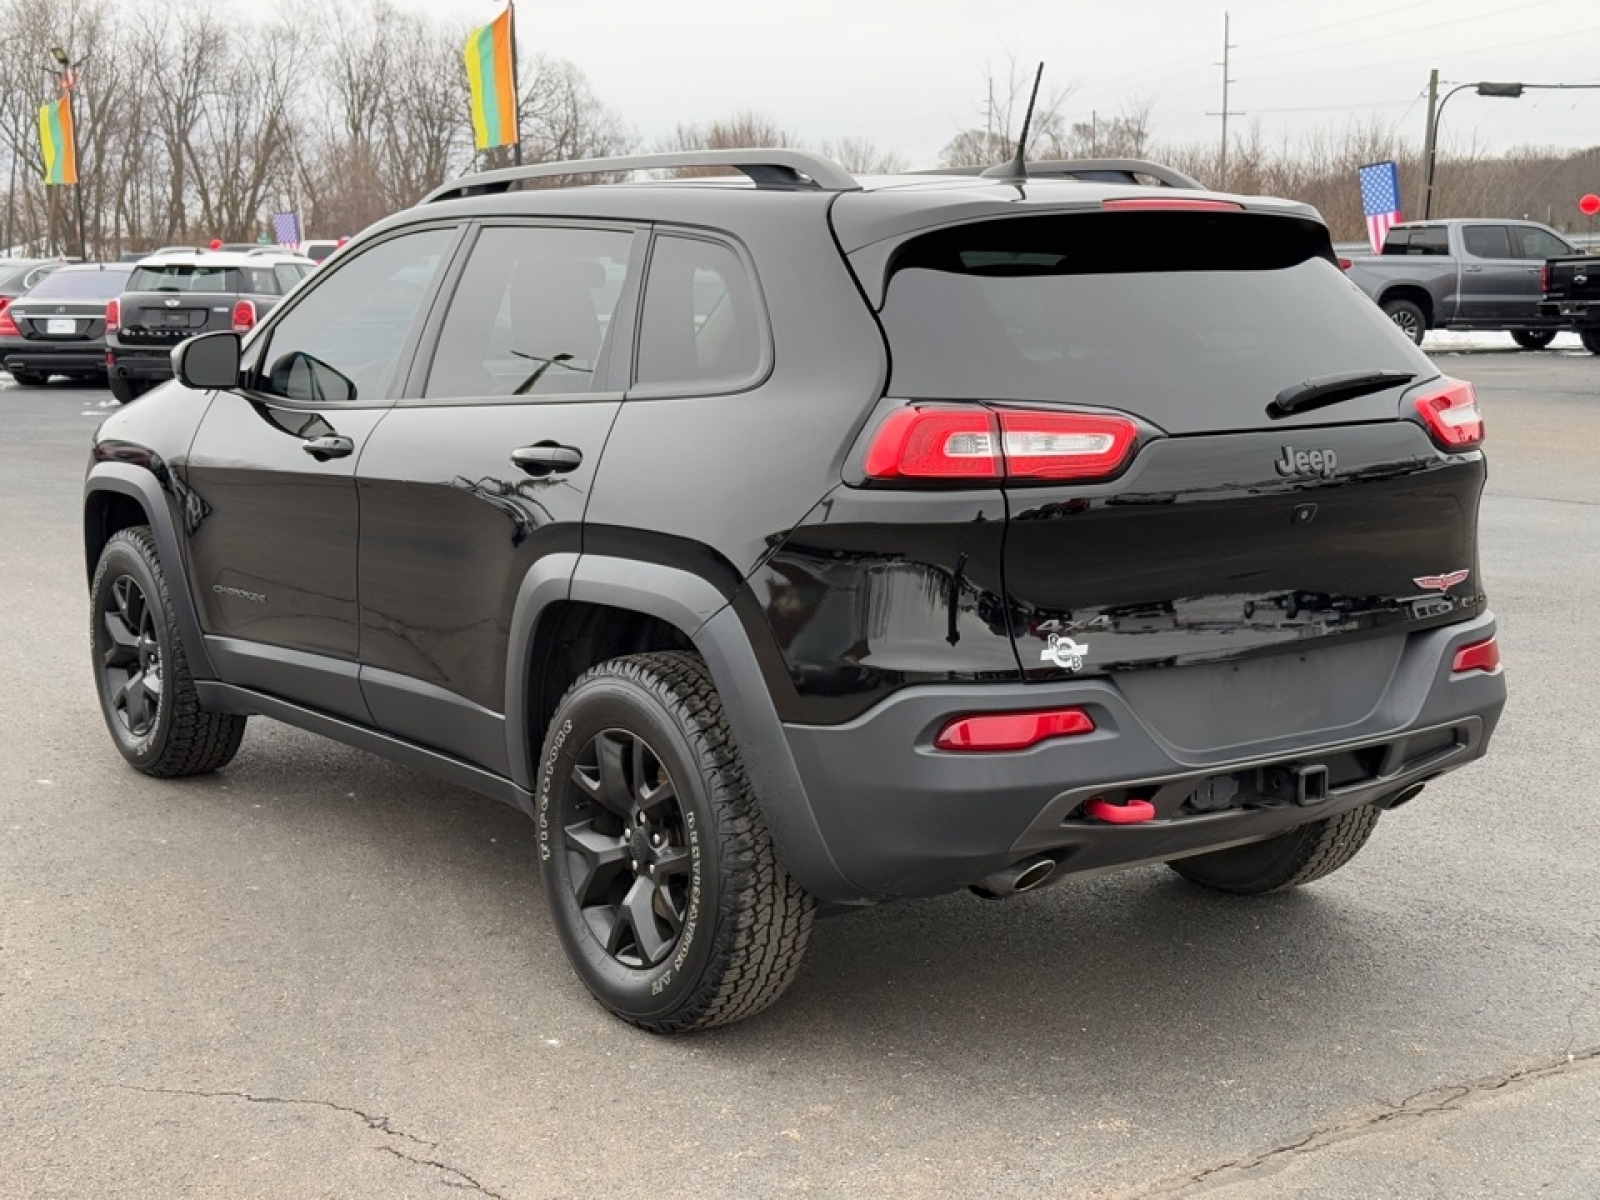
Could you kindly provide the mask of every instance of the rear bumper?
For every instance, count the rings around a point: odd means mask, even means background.
[[[957,889],[1031,855],[1057,858],[1060,874],[1096,873],[1260,840],[1361,805],[1388,800],[1407,788],[1483,756],[1506,699],[1503,673],[1451,674],[1455,650],[1493,635],[1494,619],[1487,617],[1411,635],[1379,703],[1363,718],[1339,728],[1251,743],[1248,729],[1234,745],[1198,751],[1180,748],[1149,726],[1111,679],[1046,684],[907,688],[844,727],[786,726],[785,731],[818,827],[841,877],[831,899],[934,895]],[[932,740],[955,715],[1056,706],[1083,707],[1094,719],[1097,731],[1012,753],[960,754],[936,751]],[[1286,800],[1198,812],[1190,797],[1208,780],[1248,780],[1272,767],[1326,766],[1327,798],[1303,806]],[[1108,825],[1083,816],[1083,803],[1096,795],[1149,799],[1157,818],[1138,825]]]
[[[105,371],[105,351],[102,345],[96,343],[91,346],[80,348],[54,347],[46,348],[9,348],[0,353],[0,360],[7,369],[33,374],[103,375]]]
[[[143,347],[128,348],[113,345],[110,349],[112,361],[108,371],[122,378],[160,382],[173,378],[170,347],[147,348]]]
[[[1600,325],[1600,301],[1575,300],[1577,301],[1557,301],[1541,302],[1539,310],[1541,316],[1565,326],[1581,326]]]

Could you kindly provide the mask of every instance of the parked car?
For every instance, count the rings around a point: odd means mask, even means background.
[[[0,259],[0,313],[4,312],[11,302],[31,288],[52,271],[63,265],[65,260],[59,259],[9,259]]]
[[[1600,356],[1600,257],[1593,254],[1580,254],[1553,258],[1547,261],[1542,274],[1541,314],[1576,330],[1584,348]]]
[[[104,315],[108,331],[106,363],[112,394],[126,404],[157,384],[171,378],[170,351],[182,339],[217,328],[246,332],[314,268],[309,260],[269,247],[251,247],[248,252],[192,250],[164,251],[137,263],[124,293],[109,305]]]
[[[1511,220],[1452,219],[1397,224],[1388,231],[1381,256],[1345,260],[1348,277],[1374,300],[1415,343],[1430,329],[1505,331],[1524,349],[1542,349],[1567,325],[1541,311],[1540,272],[1545,259],[1577,252],[1564,238],[1541,223]]]
[[[49,272],[0,314],[0,361],[16,382],[25,386],[41,386],[52,376],[64,376],[84,382],[102,382],[106,376],[105,312],[108,300],[120,294],[132,270],[126,264],[67,264]]]
[[[84,493],[95,681],[112,742],[137,770],[165,778],[217,770],[234,758],[250,715],[268,716],[390,757],[511,803],[531,816],[552,922],[575,970],[599,1002],[635,1026],[666,1033],[718,1025],[760,1012],[795,978],[816,914],[969,888],[1001,898],[1063,878],[1161,862],[1205,888],[1252,895],[1306,884],[1350,862],[1385,814],[1486,752],[1506,695],[1477,549],[1483,426],[1471,384],[1447,378],[1339,273],[1326,225],[1303,203],[1213,194],[1155,163],[1033,164],[1029,176],[858,179],[828,160],[798,151],[744,149],[522,167],[459,179],[359,236],[252,330],[190,337],[173,352],[177,379],[100,427]],[[506,191],[520,181],[718,164],[749,178]]]
[[[349,239],[313,239],[302,242],[299,247],[299,252],[319,265],[324,262],[342,245]]]

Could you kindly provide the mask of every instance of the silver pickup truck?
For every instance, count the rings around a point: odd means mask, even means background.
[[[1351,280],[1367,293],[1411,339],[1419,344],[1428,329],[1507,331],[1524,349],[1541,349],[1571,323],[1540,312],[1543,261],[1579,252],[1547,226],[1527,221],[1482,219],[1453,219],[1397,224],[1389,230],[1380,256],[1340,260]]]

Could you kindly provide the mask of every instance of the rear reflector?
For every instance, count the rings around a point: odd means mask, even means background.
[[[1452,450],[1470,449],[1478,445],[1484,438],[1484,424],[1472,385],[1466,381],[1444,380],[1442,390],[1417,399],[1414,403],[1433,439],[1441,448]]]
[[[962,407],[907,407],[891,413],[874,435],[864,462],[864,472],[870,479],[936,479],[1093,480],[1113,475],[1125,465],[1138,441],[1138,426],[1129,418],[1099,414]]]
[[[956,719],[945,726],[935,740],[935,746],[940,750],[967,752],[997,752],[1023,750],[1044,741],[1094,732],[1095,726],[1088,714],[1080,709],[1070,708],[1034,712],[983,714]]]
[[[1488,640],[1463,647],[1456,652],[1452,667],[1453,673],[1481,672],[1492,673],[1500,668],[1501,660],[1496,637],[1492,637]]]
[[[1200,211],[1244,211],[1244,205],[1237,202],[1211,199],[1181,198],[1140,197],[1136,198],[1108,199],[1102,202],[1102,210],[1142,211],[1161,210]]]

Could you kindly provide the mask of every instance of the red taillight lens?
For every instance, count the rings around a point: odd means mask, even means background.
[[[1484,439],[1484,424],[1472,385],[1468,381],[1447,381],[1444,390],[1416,399],[1415,405],[1434,441],[1444,449],[1456,450],[1473,448]]]
[[[963,752],[997,752],[1023,750],[1046,740],[1095,732],[1094,721],[1080,708],[1042,711],[975,715],[952,720],[942,729],[935,740],[935,746],[940,750]]]
[[[1123,466],[1138,441],[1138,426],[1128,418],[1097,414],[970,408],[907,407],[891,413],[873,437],[864,462],[865,475],[874,479],[955,479],[1090,480],[1112,475]]]
[[[1200,211],[1243,211],[1244,205],[1238,202],[1210,199],[1187,198],[1140,197],[1132,198],[1108,199],[1102,202],[1102,210],[1146,211],[1159,210]]]
[[[1501,660],[1496,637],[1492,637],[1485,641],[1462,647],[1455,655],[1451,671],[1458,674],[1477,671],[1491,673],[1500,668]]]
[[[1541,266],[1541,273],[1540,277],[1541,293],[1548,294],[1550,290],[1550,269],[1548,263]]]
[[[0,310],[0,336],[21,337],[20,331],[8,310]]]
[[[928,409],[904,408],[892,413],[876,434],[866,456],[865,471],[869,477],[880,479],[906,478],[919,479],[998,478],[1002,472],[993,415],[983,409]]]
[[[243,334],[249,332],[253,327],[257,319],[256,309],[253,301],[241,299],[233,306],[231,318],[232,330],[236,333]]]
[[[1338,258],[1337,261],[1339,268],[1343,271],[1347,271],[1352,267],[1353,263],[1352,259],[1342,258]]]
[[[117,298],[107,302],[104,320],[106,333],[116,332],[120,327],[120,302]]]

